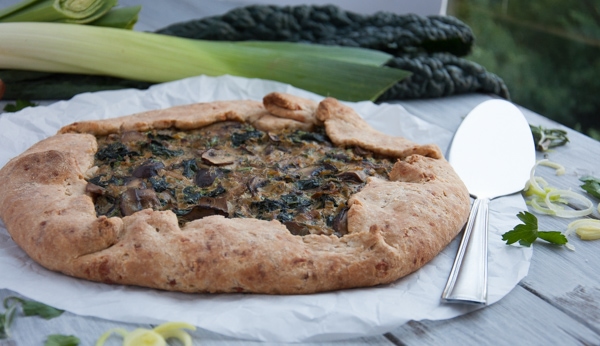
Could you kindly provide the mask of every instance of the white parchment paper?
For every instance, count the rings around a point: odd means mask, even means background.
[[[76,314],[132,323],[161,323],[167,321],[185,321],[207,330],[236,338],[281,342],[326,341],[383,334],[411,320],[432,320],[453,318],[481,307],[467,305],[441,304],[440,298],[457,250],[460,236],[432,261],[418,271],[387,286],[308,295],[278,296],[240,294],[184,294],[141,288],[100,284],[73,278],[49,271],[36,264],[12,241],[4,226],[0,222],[0,287],[12,290],[30,298]],[[283,84],[267,81],[225,76],[217,78],[199,77],[158,85],[145,91],[127,90],[81,94],[68,101],[63,101],[44,107],[29,108],[17,113],[0,115],[0,167],[38,141],[54,134],[61,127],[75,121],[107,118],[176,105],[217,100],[246,99],[260,100],[268,92],[279,91],[318,100],[323,97]],[[512,290],[528,271],[532,252],[531,248],[506,246],[500,236],[520,222],[515,214],[527,208],[519,194],[491,201],[490,210],[489,263],[489,304],[495,303]],[[403,136],[419,143],[436,143],[444,150],[448,147],[453,133],[412,115],[399,105],[376,105],[370,102],[348,103],[375,128],[386,133]]]

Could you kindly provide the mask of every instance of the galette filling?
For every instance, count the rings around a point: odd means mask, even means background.
[[[172,210],[182,224],[211,215],[242,218],[277,219],[294,235],[331,234],[342,236],[347,233],[347,199],[363,187],[370,176],[387,178],[396,159],[377,156],[360,148],[340,148],[332,144],[322,127],[313,132],[293,130],[275,133],[260,131],[247,124],[236,122],[220,122],[200,129],[184,131],[174,129],[142,132],[127,132],[98,137],[98,148],[86,191],[94,198],[97,215],[124,217],[146,208],[157,210]]]

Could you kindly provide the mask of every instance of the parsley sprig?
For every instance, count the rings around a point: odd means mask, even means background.
[[[556,245],[563,245],[568,242],[567,238],[559,231],[538,231],[538,221],[536,216],[526,211],[517,213],[517,217],[524,223],[516,225],[513,230],[507,232],[502,235],[502,239],[509,245],[518,241],[520,245],[528,247],[537,239],[539,238]]]
[[[24,316],[39,316],[48,320],[60,316],[63,312],[63,311],[38,302],[24,299],[12,296],[4,299],[3,304],[4,308],[6,309],[4,313],[0,313],[0,339],[5,339],[10,337],[10,327],[16,315],[18,305],[21,304]]]
[[[580,182],[581,181],[584,183],[580,187],[586,191],[588,193],[593,196],[597,198],[600,198],[600,179],[590,176],[585,176],[580,178]]]

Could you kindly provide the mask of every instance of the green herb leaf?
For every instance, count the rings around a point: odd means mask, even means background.
[[[14,319],[14,318],[16,311],[16,304],[15,304],[11,306],[5,311],[5,313],[0,315],[0,340],[3,339],[10,337],[10,327]]]
[[[48,336],[47,340],[45,341],[44,346],[78,346],[80,343],[80,339],[75,336],[71,335],[52,334]]]
[[[567,243],[567,239],[561,232],[555,231],[538,231],[538,221],[534,214],[524,211],[517,214],[517,216],[523,223],[514,227],[514,229],[503,234],[502,239],[509,245],[518,241],[520,245],[528,247],[538,238],[557,245],[563,245]]]
[[[580,177],[580,181],[584,182],[584,184],[580,186],[583,189],[588,193],[593,196],[597,198],[600,198],[600,179],[590,176]]]
[[[4,307],[8,309],[10,301],[14,301],[20,303],[22,307],[25,316],[39,316],[45,319],[51,319],[60,316],[64,311],[55,308],[39,302],[24,299],[17,297],[12,296],[4,299]],[[16,302],[11,306],[16,306],[17,304]]]
[[[569,142],[566,131],[559,129],[547,129],[541,126],[537,126],[529,125],[535,142],[536,150],[541,151],[545,151],[552,148],[564,145]]]
[[[34,107],[38,105],[34,103],[29,101],[18,99],[15,104],[9,104],[5,105],[4,110],[6,112],[16,112],[28,107]]]
[[[22,303],[23,312],[25,316],[39,316],[45,319],[51,319],[60,316],[64,311],[55,308],[38,302],[25,300]]]
[[[540,231],[539,230],[538,235],[539,238],[554,244],[559,245],[563,245],[567,243],[567,239],[561,232],[555,231]]]
[[[512,244],[518,241],[521,245],[529,247],[537,238],[537,218],[530,213],[526,212],[521,212],[516,216],[525,223],[515,226],[513,230],[505,233],[502,239],[506,241],[507,244]]]

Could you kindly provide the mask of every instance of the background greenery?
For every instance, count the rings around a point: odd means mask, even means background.
[[[467,58],[480,64],[503,79],[508,87],[513,101],[527,108],[595,138],[600,140],[600,0],[541,0],[531,1],[487,0],[449,0],[448,14],[459,18],[471,27],[476,37],[475,48]]]

